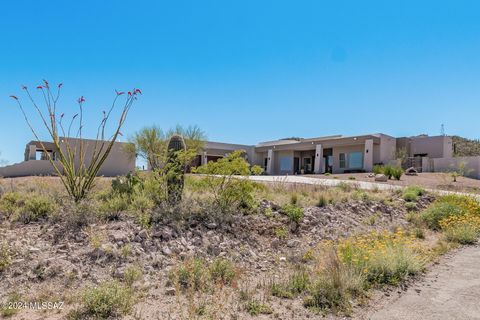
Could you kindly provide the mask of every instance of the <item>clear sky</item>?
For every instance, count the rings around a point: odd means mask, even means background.
[[[311,137],[336,134],[357,134],[379,132],[397,136],[425,133],[437,135],[443,122],[446,133],[479,138],[480,94],[480,1],[408,1],[341,1],[222,0],[214,1],[122,1],[118,0],[46,1],[2,1],[0,20],[0,157],[12,163],[22,161],[25,143],[33,138],[14,103],[8,98],[10,94],[21,95],[20,85],[35,86],[44,78],[54,82],[63,82],[65,90],[61,101],[62,109],[74,112],[76,97],[86,96],[89,127],[113,97],[115,89],[142,88],[144,95],[132,111],[123,132],[127,136],[144,126],[155,124],[166,129],[176,124],[197,124],[206,132],[210,140],[249,144],[290,136]]]

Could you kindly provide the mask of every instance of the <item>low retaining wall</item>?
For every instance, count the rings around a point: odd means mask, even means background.
[[[47,160],[36,160],[34,161],[27,161],[19,163],[4,167],[0,167],[0,177],[11,177],[34,176],[46,176],[57,175],[51,163]],[[61,168],[61,164],[57,161],[57,165]]]

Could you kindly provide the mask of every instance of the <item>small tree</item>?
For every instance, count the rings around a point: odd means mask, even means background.
[[[186,148],[185,154],[181,156],[186,165],[191,162],[204,146],[206,135],[198,126],[190,126],[185,128],[179,125],[169,130],[165,133],[162,129],[156,126],[146,127],[133,135],[129,140],[132,143],[126,147],[128,152],[145,160],[153,171],[160,169],[166,163],[167,157],[167,147],[168,139],[174,135],[179,135],[183,137],[185,142]]]
[[[79,112],[74,115],[66,127],[64,122],[65,114],[57,112],[57,105],[60,95],[62,84],[58,84],[54,93],[48,82],[44,80],[42,85],[37,86],[45,103],[46,115],[26,86],[22,87],[49,134],[56,149],[58,156],[55,160],[45,146],[29,119],[20,99],[16,96],[11,96],[17,103],[24,117],[27,124],[59,177],[69,195],[77,202],[85,198],[93,187],[97,174],[110,153],[116,140],[121,133],[121,129],[133,104],[141,92],[139,88],[128,92],[123,100],[120,115],[118,121],[114,127],[113,134],[108,136],[106,130],[107,124],[118,102],[125,93],[117,91],[112,104],[108,111],[103,111],[103,116],[97,128],[96,139],[93,143],[93,148],[88,149],[88,144],[83,138],[84,124],[84,109],[85,99],[82,95],[78,100]]]
[[[468,169],[466,166],[466,162],[462,161],[457,164],[458,165],[453,166],[453,168],[450,173],[453,180],[453,182],[457,182],[457,178],[466,176],[472,172],[472,169]]]
[[[239,150],[231,153],[225,157],[215,162],[212,161],[205,165],[197,168],[194,172],[207,175],[204,179],[207,187],[214,197],[214,201],[223,211],[234,210],[240,206],[245,207],[253,207],[253,192],[255,188],[255,184],[248,179],[234,176],[247,176],[251,174],[250,166],[243,157],[244,152]]]

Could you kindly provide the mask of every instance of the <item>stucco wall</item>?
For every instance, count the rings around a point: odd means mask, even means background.
[[[11,177],[34,176],[43,176],[56,175],[56,173],[50,162],[47,160],[34,160],[30,161],[23,162],[0,168],[0,177]],[[61,164],[57,161],[57,167],[62,168]]]
[[[430,171],[437,172],[447,172],[457,170],[461,164],[464,164],[466,169],[466,175],[473,178],[480,179],[480,156],[474,157],[464,157],[442,158],[436,158],[430,159]]]
[[[375,158],[373,163],[380,163],[387,164],[390,160],[394,159],[397,144],[396,143],[396,138],[385,135],[381,135],[380,140],[380,144],[378,148],[379,150],[379,155],[378,162]]]
[[[294,152],[292,151],[276,151],[278,152],[274,152],[274,163],[273,172],[276,174],[284,175],[285,174],[293,174],[293,158]],[[285,157],[283,156],[291,158],[291,167],[287,170],[280,170],[280,161],[281,157]]]
[[[416,154],[426,154],[430,158],[448,158],[452,157],[453,147],[451,138],[446,136],[435,136],[433,137],[414,137],[410,138],[410,156],[414,156]]]

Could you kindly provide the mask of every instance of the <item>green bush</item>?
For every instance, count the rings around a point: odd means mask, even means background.
[[[305,307],[332,311],[336,313],[339,312],[349,313],[351,306],[351,300],[363,294],[364,288],[364,278],[361,273],[351,266],[345,264],[340,261],[335,253],[331,253],[326,260],[326,267],[320,273],[317,279],[312,286],[311,295],[304,300]]]
[[[388,165],[383,167],[383,174],[389,178],[387,179],[391,179],[393,175],[394,168],[392,166]]]
[[[419,196],[421,196],[425,194],[425,190],[421,187],[417,186],[410,186],[406,188],[405,188],[402,193],[402,197],[405,201],[410,202],[415,202],[417,201]]]
[[[454,242],[462,244],[473,244],[476,242],[478,235],[478,229],[473,225],[466,223],[462,224],[459,224],[449,227],[444,230],[444,234],[447,241]]]
[[[119,194],[117,194],[107,199],[101,204],[99,208],[99,212],[101,217],[108,221],[112,220],[116,220],[120,218],[121,213],[128,209],[129,205],[127,197]]]
[[[352,190],[352,186],[348,183],[345,182],[341,182],[337,184],[336,187],[344,192],[350,192]]]
[[[111,187],[112,185],[112,190],[114,193],[123,194],[127,194],[129,195],[134,193],[137,187],[141,186],[142,182],[142,181],[138,176],[134,174],[128,173],[126,176],[122,177],[118,177],[113,180],[112,179]]]
[[[231,285],[237,274],[236,269],[234,265],[231,261],[224,259],[218,258],[213,261],[210,265],[208,269],[209,269],[210,278],[216,283],[226,284]]]
[[[4,271],[10,266],[11,262],[11,253],[8,244],[5,242],[0,245],[0,273]]]
[[[246,303],[245,308],[248,313],[253,316],[259,315],[260,314],[272,314],[273,310],[267,305],[263,303],[256,299],[251,299]]]
[[[90,317],[100,319],[118,318],[127,315],[131,312],[134,302],[134,295],[132,289],[116,281],[109,281],[101,284],[100,286],[88,288],[84,293],[82,297],[83,310],[81,312],[81,318],[88,318]]]
[[[126,268],[124,275],[124,280],[126,284],[130,287],[137,281],[141,279],[143,275],[142,270],[137,266],[130,266]]]
[[[21,193],[13,192],[8,192],[3,195],[0,200],[0,212],[4,213],[7,217],[11,217],[12,216],[17,212],[18,208],[23,206],[25,202],[25,197],[20,194]]]
[[[264,170],[261,166],[255,165],[253,166],[252,166],[250,170],[251,170],[251,174],[254,175],[262,175],[264,172]]]
[[[381,165],[374,165],[373,168],[373,173],[378,174],[383,174],[384,172],[384,167]]]
[[[52,215],[56,212],[58,208],[55,202],[50,198],[46,196],[38,195],[31,195],[26,199],[24,207],[20,211],[19,220],[25,223],[38,220]]]
[[[271,292],[273,296],[284,298],[292,298],[307,291],[310,285],[310,278],[307,272],[303,270],[299,270],[294,272],[285,283],[273,283],[271,287]]]
[[[401,167],[394,167],[391,172],[394,179],[396,180],[400,180],[402,175],[403,175],[404,171]]]
[[[282,212],[293,222],[298,223],[302,220],[304,213],[302,208],[298,206],[292,204],[288,204],[282,207]]]
[[[443,219],[453,215],[461,215],[465,212],[458,206],[454,204],[446,202],[435,202],[428,208],[423,212],[421,216],[423,221],[426,223],[429,228],[435,230],[439,230],[440,226],[439,222]]]
[[[189,290],[197,291],[202,289],[205,290],[207,289],[208,277],[208,271],[206,266],[204,260],[197,258],[192,258],[194,259],[189,259],[183,262],[175,268],[170,272],[169,277],[171,281],[180,285],[182,289]]]

